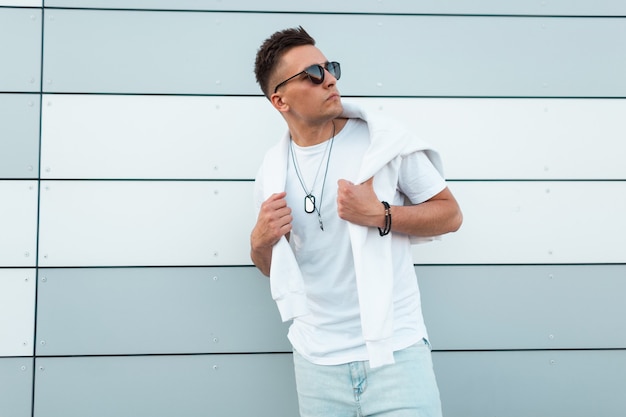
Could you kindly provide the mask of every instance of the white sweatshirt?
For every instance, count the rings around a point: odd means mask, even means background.
[[[360,309],[361,323],[366,343],[371,367],[394,363],[391,341],[393,330],[393,277],[391,257],[391,234],[381,238],[378,229],[349,224],[350,239],[352,246],[359,301],[359,305],[366,307]],[[345,103],[342,117],[359,118],[367,122],[370,133],[370,145],[362,161],[358,176],[349,180],[358,184],[374,176],[374,190],[380,200],[392,201],[396,189],[401,157],[417,151],[424,151],[438,171],[443,175],[441,161],[438,154],[428,144],[402,128],[396,123],[381,117],[372,117],[356,106]],[[293,252],[284,236],[273,248],[270,276],[272,297],[276,302],[284,322],[308,313],[306,295],[303,278]],[[268,151],[259,174],[263,179],[262,195],[264,199],[285,189],[290,137],[288,132],[280,142]],[[414,238],[413,243],[431,240]]]

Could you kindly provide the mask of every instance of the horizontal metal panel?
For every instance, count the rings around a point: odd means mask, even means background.
[[[34,269],[0,269],[0,356],[32,356],[34,352],[33,344],[35,308],[35,282],[36,278]]]
[[[252,182],[149,181],[42,181],[39,249],[39,266],[180,266],[249,265],[249,234],[255,221],[252,200]]]
[[[40,115],[39,107],[40,96],[33,94],[0,94],[0,178],[37,178],[39,169],[39,133]]]
[[[431,142],[443,154],[445,171],[448,178],[465,179],[626,179],[626,144],[623,139],[626,135],[626,125],[623,120],[626,113],[626,100],[610,99],[468,99],[405,98],[401,99],[363,98],[343,100],[358,102],[373,114],[380,113],[404,122],[412,131]]]
[[[191,10],[264,11],[297,12],[330,12],[353,13],[407,13],[478,14],[516,14],[527,15],[532,14],[585,15],[612,15],[621,16],[626,13],[626,7],[623,3],[610,0],[597,0],[593,2],[574,2],[566,0],[547,1],[509,1],[505,2],[486,0],[468,2],[461,0],[435,2],[426,0],[400,1],[360,0],[341,1],[321,0],[314,2],[297,2],[282,0],[266,0],[262,2],[255,0],[239,0],[235,3],[229,2],[216,2],[212,0],[46,0],[46,6],[53,7],[136,9]]]
[[[238,268],[156,268],[40,269],[38,290],[37,355],[163,354],[168,353],[276,352],[291,352],[287,336],[287,326],[282,323],[269,290],[269,280],[252,267]]]
[[[623,302],[623,295],[626,291],[626,265],[562,265],[558,266],[424,266],[416,268],[420,285],[423,310],[433,348],[439,350],[556,349],[626,348],[626,306]]]
[[[40,87],[41,65],[41,50],[42,14],[41,10],[13,8],[0,8],[0,40],[0,56],[2,56],[2,65],[0,65],[0,92],[24,92],[39,91]]]
[[[43,1],[41,0],[0,0],[0,6],[6,6],[27,7],[43,7]]]
[[[287,128],[282,118],[266,99],[258,97],[129,96],[79,95],[45,95],[43,108],[42,163],[42,178],[92,178],[219,179],[253,179],[267,149],[279,140]]]
[[[35,266],[36,261],[37,229],[37,216],[38,188],[37,181],[25,180],[17,181],[0,181],[0,266],[12,266],[16,267],[29,266]]]
[[[35,416],[96,417],[115,417],[228,416],[293,417],[298,412],[291,354],[256,354],[252,355],[214,355],[52,358],[40,358],[36,360]]]
[[[180,178],[253,179],[266,150],[284,134],[287,125],[265,98],[255,97],[134,96],[83,95],[46,95],[43,101],[42,178]],[[433,143],[443,154],[447,177],[457,179],[626,179],[626,146],[622,138],[626,137],[626,127],[622,120],[626,110],[626,99],[465,99],[405,98],[345,98],[345,102],[358,103],[371,113],[378,113],[398,119],[417,134]]]
[[[32,417],[32,396],[33,374],[33,358],[0,358],[0,412],[2,416],[19,417]]]
[[[594,416],[621,416],[626,408],[626,397],[622,394],[626,381],[626,350],[593,351],[532,351],[510,352],[433,352],[433,360],[441,395],[443,409],[445,417],[473,417],[496,416],[519,417],[538,416],[542,417],[559,416],[581,417]]]
[[[138,181],[43,181],[40,223],[40,266],[116,266],[249,265],[249,234],[255,220],[251,200],[252,182]],[[458,199],[464,214],[464,223],[460,231],[444,237],[443,241],[414,246],[414,259],[417,264],[624,263],[626,242],[626,226],[623,214],[626,210],[626,182],[450,182],[450,187]]]
[[[449,184],[463,211],[464,221],[460,231],[443,237],[442,241],[413,246],[414,261],[418,264],[527,264],[582,263],[626,263],[626,220],[623,214],[626,210],[626,182],[497,182],[454,182]]]
[[[59,92],[237,94],[259,94],[252,71],[255,53],[262,41],[272,33],[269,29],[303,25],[318,41],[318,45],[328,57],[342,62],[344,76],[338,85],[344,95],[374,96],[461,96],[622,97],[626,95],[626,59],[613,51],[620,50],[626,35],[626,18],[551,18],[462,16],[303,14],[273,13],[221,13],[60,10],[46,11],[44,92]],[[352,42],[336,42],[336,27],[351,35]],[[399,43],[403,48],[390,48]]]

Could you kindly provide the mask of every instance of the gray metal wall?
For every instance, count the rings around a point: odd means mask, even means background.
[[[256,48],[275,30],[303,24],[329,58],[342,62],[343,76],[338,86],[345,99],[400,119],[442,150],[450,185],[466,214],[463,229],[440,242],[415,247],[414,254],[446,417],[622,416],[626,410],[626,331],[623,295],[626,291],[626,181],[626,3],[619,1],[363,1],[299,3],[285,1],[53,0],[0,0],[0,416],[295,416],[297,412],[290,348],[266,281],[250,264],[247,239],[254,220],[252,209],[252,180],[265,150],[277,140],[286,126],[255,86],[252,68]]]

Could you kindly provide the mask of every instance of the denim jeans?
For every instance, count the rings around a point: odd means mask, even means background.
[[[438,388],[433,370],[431,352],[428,344],[425,340],[418,344],[394,353],[395,364],[371,369],[368,361],[350,363],[339,365],[316,365],[309,362],[294,351],[294,362],[300,413],[301,417],[441,417],[441,406]]]

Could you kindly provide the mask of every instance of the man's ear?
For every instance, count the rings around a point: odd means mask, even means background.
[[[283,113],[289,110],[289,106],[286,101],[284,97],[278,93],[275,93],[270,96],[270,101],[272,104],[279,112]]]

